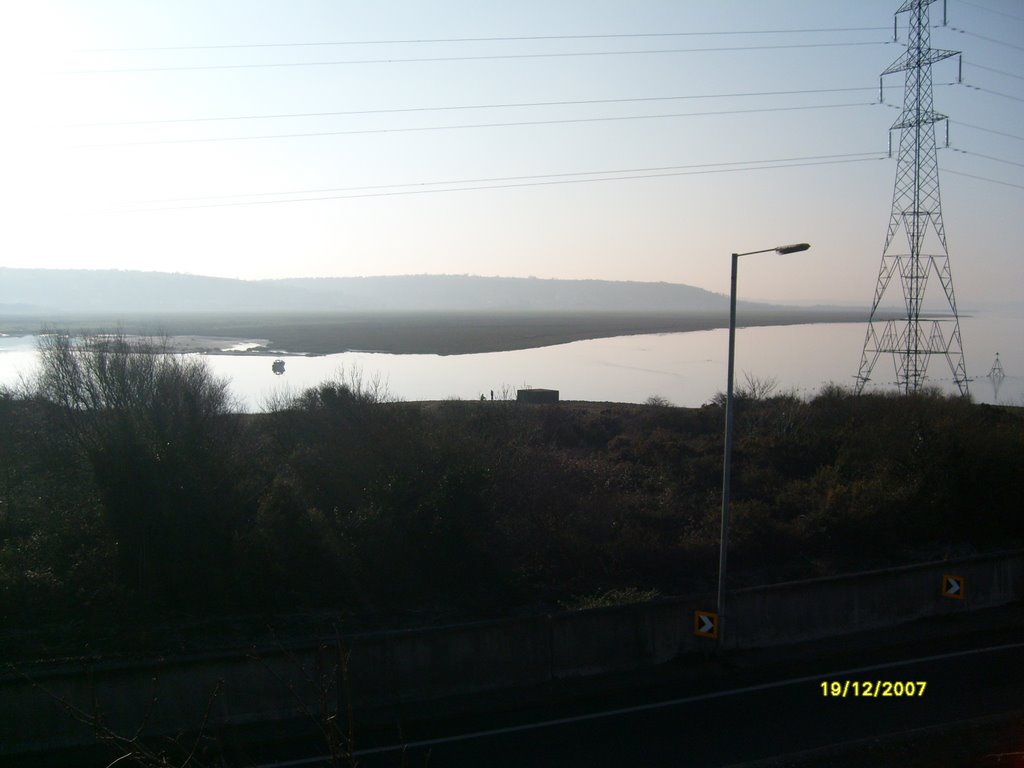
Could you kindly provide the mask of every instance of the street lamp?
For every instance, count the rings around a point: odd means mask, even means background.
[[[728,528],[728,515],[730,495],[731,460],[733,429],[733,403],[734,357],[736,322],[736,294],[738,257],[743,256],[771,252],[787,254],[808,250],[810,245],[806,243],[799,243],[761,250],[732,254],[729,340],[726,401],[726,418],[723,472],[720,551],[719,572],[716,610],[718,615],[718,643],[723,645],[724,615],[724,598]]]

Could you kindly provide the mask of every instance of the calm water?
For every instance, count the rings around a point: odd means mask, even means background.
[[[725,388],[728,331],[722,330],[631,336],[577,342],[531,350],[451,356],[348,353],[317,357],[285,357],[286,373],[278,377],[270,371],[274,357],[208,356],[216,373],[231,379],[232,390],[248,410],[259,410],[270,396],[298,392],[340,373],[359,373],[365,383],[377,379],[392,397],[408,400],[473,399],[527,386],[557,389],[565,400],[641,402],[657,394],[680,406],[700,406]],[[809,396],[829,382],[852,386],[859,361],[865,328],[861,323],[748,328],[738,330],[736,354],[737,383],[742,384],[745,375],[777,379],[779,388]],[[972,394],[977,401],[1024,405],[1024,318],[979,316],[960,319]],[[33,337],[0,338],[0,383],[10,384],[31,373],[36,361]],[[936,356],[931,362],[930,383],[955,392],[945,360]],[[878,387],[895,379],[891,358],[881,357],[872,376]],[[997,351],[1007,376],[997,392],[987,375]]]

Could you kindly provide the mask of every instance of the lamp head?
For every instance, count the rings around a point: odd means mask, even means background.
[[[775,251],[780,254],[787,254],[809,250],[810,246],[808,243],[799,243],[797,244],[793,244],[776,247]]]

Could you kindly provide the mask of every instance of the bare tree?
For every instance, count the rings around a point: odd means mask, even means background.
[[[40,368],[35,385],[36,395],[53,404],[61,424],[92,471],[118,551],[120,576],[127,583],[135,582],[145,597],[174,593],[178,599],[207,596],[208,580],[225,560],[231,537],[230,513],[234,477],[231,465],[237,450],[237,424],[226,380],[215,377],[201,356],[171,354],[164,342],[118,334],[73,337],[66,333],[47,333],[39,338]]]
[[[768,376],[762,377],[756,376],[749,372],[744,372],[744,383],[737,388],[736,396],[756,401],[761,401],[770,398],[777,389],[779,383],[777,377]]]
[[[763,401],[771,398],[778,386],[778,379],[774,377],[760,377],[745,371],[743,375],[744,382],[734,386],[734,397],[738,400]],[[727,396],[725,392],[718,391],[713,397],[711,402],[720,407],[724,407]]]

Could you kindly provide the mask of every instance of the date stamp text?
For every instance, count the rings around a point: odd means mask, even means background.
[[[927,685],[927,681],[894,681],[882,680],[868,681],[845,680],[841,681],[822,681],[820,684],[823,697],[844,698],[850,697],[869,698],[920,697],[924,695]]]

